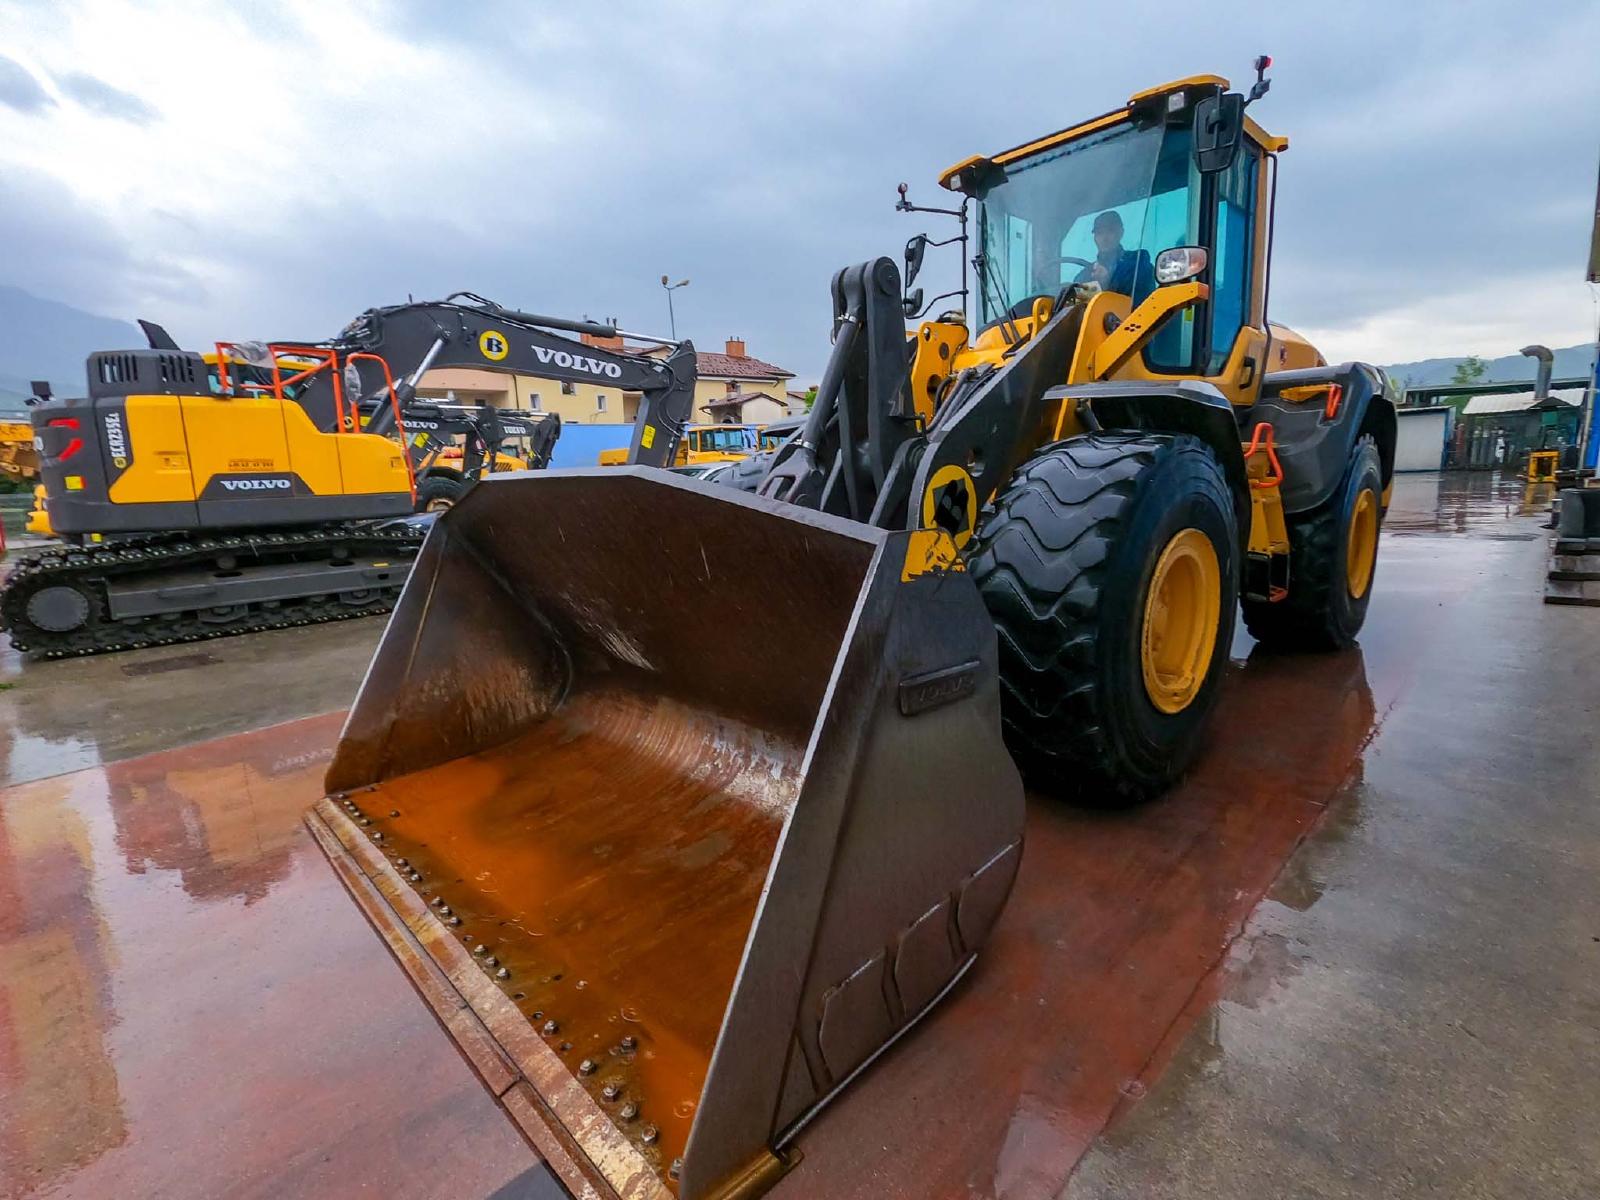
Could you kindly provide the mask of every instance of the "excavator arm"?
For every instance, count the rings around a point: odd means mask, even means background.
[[[402,410],[410,403],[423,373],[438,367],[464,367],[530,375],[557,381],[607,386],[641,395],[629,456],[630,464],[669,466],[692,408],[695,379],[695,353],[691,342],[678,342],[664,359],[589,344],[555,331],[605,338],[619,337],[615,325],[539,315],[505,308],[470,293],[456,293],[442,301],[410,303],[368,310],[351,322],[329,346],[344,353],[363,352],[381,356],[393,372]],[[301,399],[315,422],[332,422],[335,405],[332,380],[325,374],[314,377]],[[386,384],[379,368],[368,360],[358,360],[362,399],[378,400]],[[387,403],[377,405],[367,431],[383,433],[393,421],[393,410]]]

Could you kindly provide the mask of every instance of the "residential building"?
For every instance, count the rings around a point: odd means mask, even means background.
[[[614,387],[584,383],[565,383],[534,376],[474,368],[439,368],[426,372],[416,389],[419,397],[559,414],[564,423],[593,424],[633,423],[640,398],[638,393],[626,392]]]
[[[425,373],[416,391],[419,397],[555,413],[567,424],[632,424],[636,417],[641,395],[602,385],[555,381],[539,377],[475,368],[438,368]],[[793,373],[747,354],[743,340],[729,338],[722,353],[698,352],[693,423],[765,423],[789,416],[793,410],[785,388]],[[665,356],[667,347],[627,346],[622,340],[585,335],[583,341],[603,350]]]
[[[694,421],[706,423],[763,423],[789,415],[786,393],[788,380],[794,379],[794,373],[748,354],[742,338],[728,338],[723,353],[698,351]]]

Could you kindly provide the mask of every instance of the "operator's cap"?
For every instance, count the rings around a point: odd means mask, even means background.
[[[1114,227],[1120,230],[1124,227],[1120,214],[1114,210],[1104,210],[1095,217],[1092,226],[1092,231],[1097,232],[1103,229]]]

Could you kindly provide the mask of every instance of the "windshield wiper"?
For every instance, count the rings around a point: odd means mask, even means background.
[[[1020,343],[1022,339],[1012,314],[1008,295],[1004,289],[1003,285],[991,269],[992,264],[987,254],[979,254],[978,261],[979,274],[987,297],[991,285],[1001,308],[1001,324],[1008,330],[1011,344],[1015,345]]]

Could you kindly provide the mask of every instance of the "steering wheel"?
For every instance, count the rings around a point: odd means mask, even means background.
[[[1074,256],[1059,256],[1056,261],[1057,265],[1066,264],[1070,264],[1082,267],[1088,267],[1093,265],[1090,261]]]

